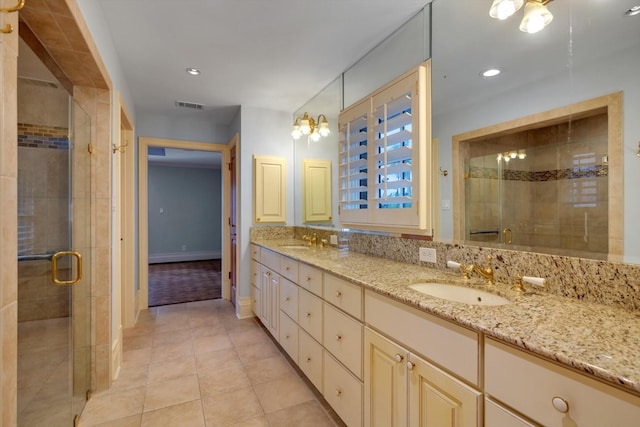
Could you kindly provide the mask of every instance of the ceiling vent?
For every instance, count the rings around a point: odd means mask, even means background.
[[[53,88],[58,88],[58,86],[56,83],[43,80],[34,79],[25,77],[19,77],[19,80],[23,82],[24,83],[30,84],[38,86],[41,86]]]
[[[198,110],[203,110],[205,105],[196,103],[191,102],[179,101],[175,101],[175,106],[181,108],[188,108]]]

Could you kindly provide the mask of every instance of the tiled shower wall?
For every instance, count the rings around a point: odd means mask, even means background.
[[[18,123],[18,255],[45,254],[69,248],[69,186],[68,171],[69,153],[68,128]],[[18,322],[69,316],[69,288],[52,285],[50,277],[50,261],[19,261],[18,266]]]
[[[502,231],[507,228],[511,231],[512,243],[516,245],[568,250],[571,255],[598,254],[605,259],[608,252],[608,167],[606,159],[608,137],[607,114],[597,116],[484,141],[485,151],[497,146],[509,151],[524,149],[528,156],[524,159],[514,158],[506,165],[503,159],[502,182],[499,182],[495,147],[493,153],[472,158],[465,187],[466,211],[468,239],[479,242],[500,242],[503,236]]]

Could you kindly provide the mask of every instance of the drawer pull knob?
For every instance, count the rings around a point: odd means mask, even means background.
[[[286,268],[285,266],[285,271],[289,271],[290,269],[291,268],[287,266]]]
[[[552,399],[552,404],[555,409],[559,412],[563,413],[567,413],[569,410],[569,406],[568,402],[564,399],[560,397],[556,396],[555,395]]]
[[[338,389],[336,389],[335,393],[337,397],[341,397],[342,391]]]
[[[305,314],[307,318],[311,317],[311,313],[310,312],[306,312]]]
[[[306,279],[307,282],[311,281],[313,279],[311,277],[307,276]]]
[[[401,363],[403,360],[404,359],[402,355],[398,354],[395,355],[395,360],[397,363]]]
[[[408,370],[410,370],[410,371],[414,369],[415,365],[413,362],[409,361],[407,361],[406,365]]]
[[[312,359],[309,357],[307,357],[306,360],[307,363],[310,363]]]
[[[342,292],[340,291],[336,291],[335,295],[336,295],[337,298],[340,298],[342,296]]]
[[[336,339],[337,341],[341,341],[342,340],[342,336],[340,335],[336,335]]]
[[[289,335],[286,335],[285,338],[286,339],[288,340],[290,337]]]
[[[289,302],[287,301],[290,301],[290,297],[286,297],[285,300],[285,301]]]

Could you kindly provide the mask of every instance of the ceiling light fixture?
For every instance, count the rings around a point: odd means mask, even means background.
[[[640,14],[640,5],[639,5],[632,7],[628,10],[625,13],[626,16],[635,16]]]
[[[491,17],[502,20],[506,19],[512,15],[524,5],[524,17],[521,22],[519,28],[520,30],[531,34],[540,31],[552,21],[553,16],[546,5],[553,0],[526,0],[526,4],[523,0],[494,0],[490,9],[489,14]]]
[[[296,118],[293,127],[292,136],[295,140],[299,139],[302,135],[308,135],[311,140],[315,142],[319,141],[321,137],[329,136],[330,132],[328,121],[324,114],[320,114],[316,121],[305,112],[302,116]]]
[[[201,71],[195,68],[186,68],[186,72],[191,75],[196,76],[200,75]]]
[[[500,69],[496,68],[490,68],[492,69],[488,69],[481,72],[481,75],[486,78],[489,78],[494,77],[498,75],[502,72]]]

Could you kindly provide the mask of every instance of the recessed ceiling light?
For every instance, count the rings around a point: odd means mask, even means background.
[[[635,6],[626,11],[625,14],[627,16],[632,16],[639,15],[640,13],[640,5],[636,5],[638,6]]]
[[[200,74],[200,71],[198,69],[194,68],[188,68],[187,67],[186,72],[191,75],[196,76]]]
[[[496,68],[491,68],[493,69],[488,69],[481,72],[480,75],[486,78],[494,77],[500,74],[501,72],[501,70]]]

